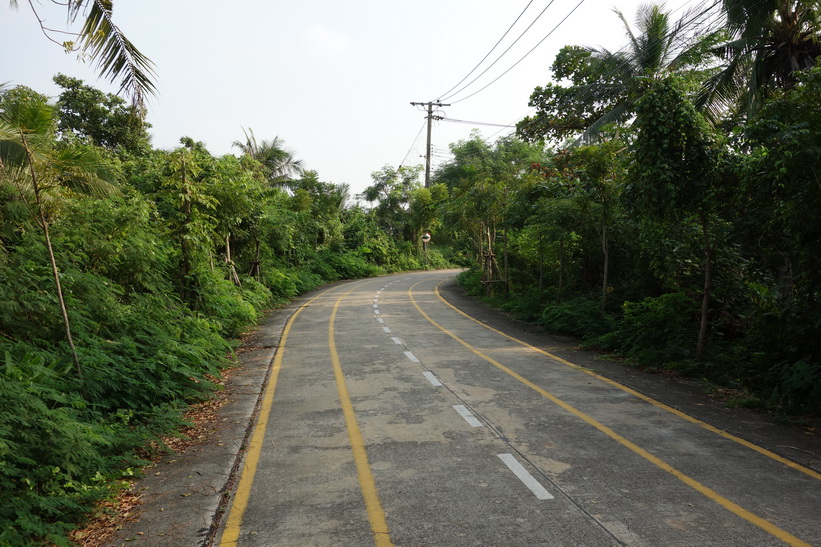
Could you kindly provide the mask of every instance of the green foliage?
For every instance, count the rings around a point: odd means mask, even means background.
[[[682,293],[669,293],[656,298],[649,297],[640,302],[627,302],[623,304],[622,317],[617,323],[614,330],[600,337],[597,344],[606,349],[619,351],[644,366],[663,367],[671,363],[694,358],[695,334],[697,327],[698,307],[694,301]]]
[[[544,309],[538,322],[549,332],[560,334],[576,336],[582,338],[594,338],[609,332],[612,327],[612,322],[609,318],[601,309],[599,302],[583,298],[576,298],[565,302],[559,302],[549,305]]]

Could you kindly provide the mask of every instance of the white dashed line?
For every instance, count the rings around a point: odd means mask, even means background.
[[[378,308],[378,304],[373,304],[373,308]]]
[[[383,329],[385,333],[391,333],[391,331],[389,327],[385,326],[384,325]]]
[[[426,371],[422,373],[428,381],[435,387],[439,387],[443,385],[433,373],[429,371]]]
[[[380,317],[377,318],[377,319],[379,323],[380,323],[384,324],[384,319]]]
[[[402,344],[401,340],[397,337],[391,337],[391,338],[395,344],[400,345]]]
[[[454,410],[456,410],[465,420],[470,426],[475,427],[482,427],[483,425],[479,420],[475,418],[473,414],[463,405],[453,405]]]
[[[544,500],[555,499],[516,459],[513,455],[509,454],[499,454],[497,455],[507,466],[522,482],[527,488],[531,490],[538,499]]]
[[[418,358],[414,356],[412,352],[408,351],[405,351],[404,353],[408,359],[412,362],[416,363],[420,363],[419,362]]]

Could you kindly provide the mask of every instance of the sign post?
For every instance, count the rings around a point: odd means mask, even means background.
[[[428,255],[427,244],[431,241],[431,236],[429,232],[424,232],[422,236],[421,235],[421,240],[423,244],[423,248],[425,257],[425,266],[427,270],[428,264]]]

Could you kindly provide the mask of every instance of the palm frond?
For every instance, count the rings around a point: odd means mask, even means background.
[[[102,75],[112,81],[120,79],[120,92],[124,92],[131,97],[133,105],[141,114],[145,113],[147,95],[156,95],[156,89],[152,79],[156,76],[153,63],[133,45],[112,21],[113,0],[90,0],[84,24],[80,33],[80,48],[97,62],[97,68]],[[73,0],[68,3],[70,17],[73,21],[86,5],[86,0]]]
[[[591,124],[573,144],[573,146],[578,146],[582,144],[588,144],[595,140],[600,135],[603,128],[610,124],[621,122],[633,111],[633,106],[632,102],[625,101],[609,110],[598,119]]]

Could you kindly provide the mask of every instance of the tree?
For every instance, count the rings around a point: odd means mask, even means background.
[[[566,197],[574,201],[579,214],[579,219],[592,224],[599,240],[602,257],[600,307],[604,311],[610,289],[609,282],[611,251],[611,229],[618,215],[617,205],[620,187],[618,183],[624,173],[624,161],[618,158],[626,151],[626,145],[622,140],[611,139],[599,144],[578,147],[557,155],[556,159],[561,177],[570,183],[565,189]]]
[[[530,105],[540,108],[535,117],[525,119],[516,126],[519,135],[530,140],[539,140],[539,131],[545,136],[563,138],[581,133],[582,140],[588,141],[597,136],[605,125],[627,123],[634,115],[636,102],[652,83],[671,73],[683,75],[687,74],[701,82],[710,48],[718,42],[721,33],[715,32],[693,37],[705,14],[687,10],[675,24],[670,21],[670,14],[657,5],[647,4],[639,7],[635,21],[638,33],[634,33],[625,16],[619,10],[614,11],[624,25],[628,40],[628,46],[614,52],[605,49],[587,48],[563,48],[552,68],[556,77],[570,79],[570,87],[552,85],[537,89],[531,97]]]
[[[72,335],[69,315],[62,288],[59,270],[49,230],[50,223],[62,191],[66,189],[84,190],[102,194],[109,192],[111,188],[104,180],[106,176],[104,165],[92,148],[79,146],[57,146],[55,139],[57,112],[53,106],[49,105],[46,98],[26,88],[19,87],[3,95],[0,116],[0,168],[4,181],[11,183],[16,190],[20,199],[29,210],[32,218],[42,231],[48,254],[66,337],[78,376],[82,378],[82,370]]]
[[[265,140],[258,142],[252,130],[244,131],[246,142],[234,141],[233,146],[239,148],[243,154],[252,157],[261,164],[264,178],[273,186],[287,185],[292,178],[301,175],[304,171],[302,160],[296,159],[293,153],[284,148],[284,141],[277,137],[270,141]]]
[[[713,274],[714,246],[710,231],[710,220],[716,205],[716,193],[723,179],[724,153],[715,133],[686,96],[685,85],[680,79],[670,77],[654,84],[637,105],[636,137],[633,149],[635,155],[630,173],[630,182],[624,196],[635,212],[653,219],[664,219],[675,224],[684,224],[688,217],[695,216],[701,229],[702,247],[704,253],[701,316],[696,353],[697,360],[704,357]]]
[[[61,46],[68,51],[78,51],[82,55],[96,61],[98,73],[110,81],[120,80],[120,91],[130,96],[137,112],[144,116],[147,96],[157,94],[153,80],[155,76],[153,63],[135,47],[114,22],[113,11],[113,0],[71,0],[67,2],[52,0],[52,4],[66,7],[68,21],[73,24],[82,13],[84,20],[80,32],[72,33],[77,39],[73,41],[58,40],[55,36],[65,32],[46,27],[33,2],[29,4],[47,38]],[[16,9],[18,4],[17,0],[10,0],[10,7]]]
[[[63,90],[58,98],[59,118],[58,130],[62,139],[72,136],[89,141],[98,146],[119,152],[140,153],[149,149],[149,137],[146,131],[151,125],[140,120],[133,105],[126,105],[125,101],[116,95],[104,93],[90,86],[84,84],[82,80],[59,74],[54,77],[54,82]]]
[[[409,205],[413,190],[420,186],[419,177],[421,170],[421,166],[401,166],[397,169],[385,165],[381,170],[371,173],[373,184],[364,190],[359,197],[372,204],[377,203],[373,210],[379,224],[393,237],[408,240],[412,239],[412,234],[407,233],[407,218]]]
[[[723,0],[730,38],[713,51],[726,63],[724,69],[706,82],[700,102],[706,105],[712,118],[717,119],[729,107],[738,106],[742,115],[751,115],[761,107],[764,100],[777,89],[789,89],[796,85],[798,73],[812,68],[821,54],[821,13],[817,2],[806,0]]]

